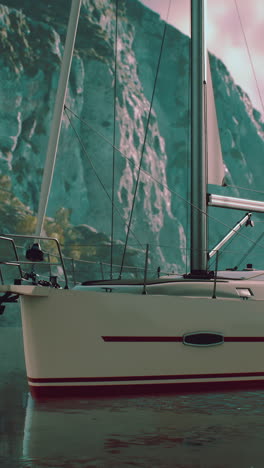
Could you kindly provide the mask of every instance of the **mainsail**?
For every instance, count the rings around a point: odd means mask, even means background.
[[[225,170],[225,166],[223,160],[217,118],[214,95],[211,73],[210,65],[208,55],[207,57],[207,79],[206,112],[206,120],[205,124],[207,128],[206,127],[207,145],[207,184],[213,184],[223,186],[224,184]]]
[[[205,146],[207,155],[207,184],[211,184],[223,186],[226,185],[225,178],[227,171],[223,160],[218,125],[212,81],[209,59],[207,54],[207,77],[206,96],[207,100],[206,105],[205,132],[205,138],[207,142]],[[262,201],[251,200],[223,195],[208,194],[207,199],[207,205],[210,206],[234,209],[247,211],[260,212],[264,213],[264,202]]]

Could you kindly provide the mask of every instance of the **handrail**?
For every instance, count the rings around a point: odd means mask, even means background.
[[[14,242],[13,239],[5,236],[0,235],[0,240],[8,241],[12,244],[15,256],[17,262],[19,262],[18,265],[16,265],[18,268],[21,276],[22,278],[23,274],[20,264],[19,259],[17,253],[16,247]]]
[[[71,256],[64,256],[58,239],[54,237],[16,234],[8,234],[8,236],[0,233],[0,241],[10,243],[11,248],[8,247],[8,254],[3,258],[6,253],[5,245],[2,250],[2,257],[0,260],[0,282],[3,283],[5,272],[2,266],[18,268],[21,279],[25,279],[25,275],[24,266],[36,265],[33,269],[39,270],[41,278],[47,276],[49,270],[51,278],[52,272],[52,267],[56,268],[60,267],[57,273],[66,289],[73,284],[81,283],[91,278],[95,279],[103,278],[108,279],[110,264],[106,261],[100,261],[100,257],[103,257],[103,253],[99,250],[90,257],[94,260],[84,259],[75,259]],[[125,277],[138,278],[144,278],[145,285],[147,272],[151,277],[155,277],[157,270],[152,257],[148,266],[149,248],[148,249],[147,255],[145,251],[145,267],[143,263],[143,251],[138,253],[134,259],[131,259],[131,265],[123,265],[123,272]],[[45,259],[43,263],[39,262],[39,267],[37,261],[24,260],[21,253],[25,248],[27,240],[35,240],[40,242]],[[164,267],[161,272],[162,276],[182,276],[183,273],[173,272],[174,264],[170,267]],[[213,266],[215,283],[214,287],[213,296],[216,296],[216,277],[219,272],[220,254],[217,260],[217,267]],[[263,272],[256,270],[251,272],[251,278],[262,276]],[[118,270],[121,266],[117,263],[112,265],[118,276]],[[56,245],[56,249],[49,244],[50,242]],[[22,239],[21,243],[16,239]],[[49,252],[51,247],[53,252]],[[44,268],[47,267],[47,272]]]
[[[3,260],[5,261],[0,261],[0,264],[7,265],[18,266],[19,268],[19,265],[34,265],[37,263],[33,261],[25,261],[19,260],[15,262],[9,261],[7,261]],[[58,262],[58,263],[45,262],[45,265],[52,266],[50,265],[57,266],[61,265],[62,264]]]
[[[19,259],[16,250],[16,248],[13,238],[31,239],[35,240],[37,239],[39,240],[54,241],[56,244],[59,255],[60,261],[60,263],[62,267],[65,280],[65,289],[68,289],[68,278],[63,258],[59,242],[57,238],[51,237],[42,236],[30,235],[10,234],[8,235],[12,237],[12,238],[9,238],[5,237],[7,236],[0,236],[0,239],[6,240],[6,239],[11,241],[13,243],[15,251],[16,258],[19,263],[23,263],[18,261],[20,260]],[[23,273],[20,267],[21,277],[23,277]]]

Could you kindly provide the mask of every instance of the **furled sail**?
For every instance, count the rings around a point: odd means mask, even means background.
[[[209,59],[207,55],[207,106],[206,111],[207,113],[206,118],[207,130],[206,128],[207,142],[207,158],[208,162],[207,173],[207,183],[210,184],[220,185],[220,186],[224,185],[225,170],[225,166],[223,160],[218,126],[212,82],[210,66]]]
[[[207,138],[207,145],[206,149],[207,153],[207,183],[222,186],[227,185],[225,181],[228,176],[228,172],[223,161],[217,118],[211,74],[209,59],[207,54],[207,92],[206,119],[205,138]],[[208,194],[207,204],[210,206],[234,209],[255,212],[264,212],[264,202],[260,201],[237,198],[224,195],[220,195]]]

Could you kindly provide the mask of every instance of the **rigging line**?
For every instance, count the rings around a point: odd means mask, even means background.
[[[241,264],[252,251],[254,248],[259,242],[264,235],[264,233],[262,232],[255,242],[254,243],[254,244],[250,246],[250,247],[245,253],[242,257],[240,261],[237,265],[238,268]]]
[[[187,164],[186,167],[189,168],[191,167],[191,142],[190,133],[191,135],[190,122],[191,119],[190,114],[190,110],[191,104],[190,106],[191,99],[190,101],[191,87],[190,83],[191,69],[191,40],[189,40],[189,44],[188,51],[189,67],[187,79],[187,119],[188,117],[187,124],[187,132],[186,155],[186,160]],[[186,173],[187,182],[186,193],[186,200],[188,197],[188,193],[190,193],[190,170],[187,170]],[[189,246],[187,246],[188,241],[186,241],[186,249],[185,253],[186,257],[185,262],[186,270],[186,274],[188,274],[188,264],[187,260],[188,256],[187,255]],[[187,222],[186,233],[187,231],[187,239],[190,240],[190,223]],[[186,210],[187,211],[186,216],[187,220],[191,219],[190,218],[190,207],[191,206],[187,205]],[[189,4],[189,18],[191,18],[191,1]]]
[[[103,189],[111,203],[113,203],[111,197],[102,181],[99,176],[92,161],[87,152],[81,139],[72,123],[71,119],[70,118],[67,113],[67,111],[65,108],[65,113],[73,130],[78,141],[88,159],[91,166],[96,176],[96,177]],[[127,223],[123,221],[123,217],[118,209],[114,203],[114,208],[117,213],[119,214],[120,218],[123,222],[124,225],[127,226]],[[140,241],[137,238],[133,231],[131,229],[131,232],[134,238],[140,246],[142,248],[144,248]]]
[[[114,208],[115,196],[114,198],[115,192],[115,159],[116,131],[116,107],[117,85],[117,51],[118,29],[118,0],[116,0],[116,7],[115,30],[115,50],[114,73],[114,100],[113,123],[113,143],[112,166],[112,202],[111,207],[112,205],[111,212],[111,230],[110,239],[111,243],[110,252],[110,279],[112,279],[113,271],[113,259],[114,237]]]
[[[169,187],[167,184],[162,183],[148,172],[141,168],[141,171],[155,182],[162,188],[167,190],[181,200],[190,207],[192,207],[202,212],[204,211],[194,205],[189,201],[187,200],[177,192]],[[89,124],[78,117],[74,112],[67,108],[72,114],[85,124],[109,144],[111,145],[111,142],[97,131],[92,128]],[[224,226],[231,231],[231,226],[230,226],[211,215],[205,212],[204,214],[211,220],[220,224]],[[136,168],[138,167],[135,162],[125,155],[121,150],[116,147],[117,152],[127,160],[131,164]],[[238,232],[239,236],[243,237],[252,243],[254,243],[254,241],[246,236]],[[259,245],[264,249],[264,245]]]
[[[225,185],[225,187],[234,188],[238,189],[252,192],[257,193],[264,195],[264,191],[257,190],[255,189],[247,188],[239,186],[233,185],[227,185],[229,184]]]
[[[248,54],[252,70],[252,71],[256,85],[259,97],[263,112],[264,112],[264,105],[261,94],[257,78],[256,74],[255,69],[250,51],[247,39],[243,25],[241,17],[237,3],[237,0],[234,0],[235,5],[236,7],[237,13],[242,31]]]
[[[155,182],[161,187],[164,188],[174,195],[175,195],[180,199],[186,203],[191,207],[192,203],[187,201],[187,200],[172,189],[166,184],[162,183],[147,171],[141,167],[141,171]],[[69,108],[65,106],[65,110],[66,109],[72,113],[79,121],[83,123],[89,128],[96,134],[100,137],[107,143],[112,146],[112,143],[102,134],[96,130],[90,125],[85,121],[82,119]],[[132,164],[135,169],[139,169],[139,166],[131,159],[127,156],[117,147],[115,147],[116,152],[117,152],[129,162],[127,163]]]
[[[208,97],[207,94],[208,89],[207,84],[207,76],[205,75],[206,71],[204,68],[203,87],[203,114],[204,122],[203,120],[204,130],[204,141],[205,163],[205,168],[206,172],[205,176],[205,180],[208,181],[208,129],[207,127],[208,123],[207,102]],[[208,235],[208,228],[206,224],[206,238]],[[218,254],[216,254],[216,262],[218,262]],[[207,214],[208,208],[206,204],[206,216]],[[204,57],[204,61],[206,61],[208,57]],[[210,64],[209,62],[209,66],[210,68]],[[208,246],[207,244],[207,248],[208,250]]]
[[[162,38],[159,56],[158,61],[152,94],[151,98],[149,111],[147,120],[145,133],[142,147],[140,161],[138,171],[135,188],[132,203],[128,225],[125,243],[121,263],[119,278],[121,278],[126,252],[130,231],[133,215],[136,199],[140,176],[144,155],[146,144],[149,128],[150,121],[153,105],[154,98],[157,82],[158,75],[160,66],[163,49],[166,34],[167,24],[165,21],[165,24]],[[169,14],[170,3],[167,14],[167,19]]]

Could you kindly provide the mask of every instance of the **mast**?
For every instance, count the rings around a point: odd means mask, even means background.
[[[53,175],[61,126],[63,111],[71,65],[79,16],[80,8],[82,0],[72,0],[70,15],[69,19],[66,39],[59,80],[55,104],[50,136],[48,146],[43,176],[39,202],[37,219],[36,236],[40,236],[42,230],[48,202],[49,196]]]
[[[204,132],[204,98],[205,76],[204,24],[204,0],[192,0],[191,3],[191,252],[190,265],[191,275],[196,275],[201,276],[207,273],[207,218],[206,214],[207,210],[206,195],[206,172],[207,174],[206,162]]]

